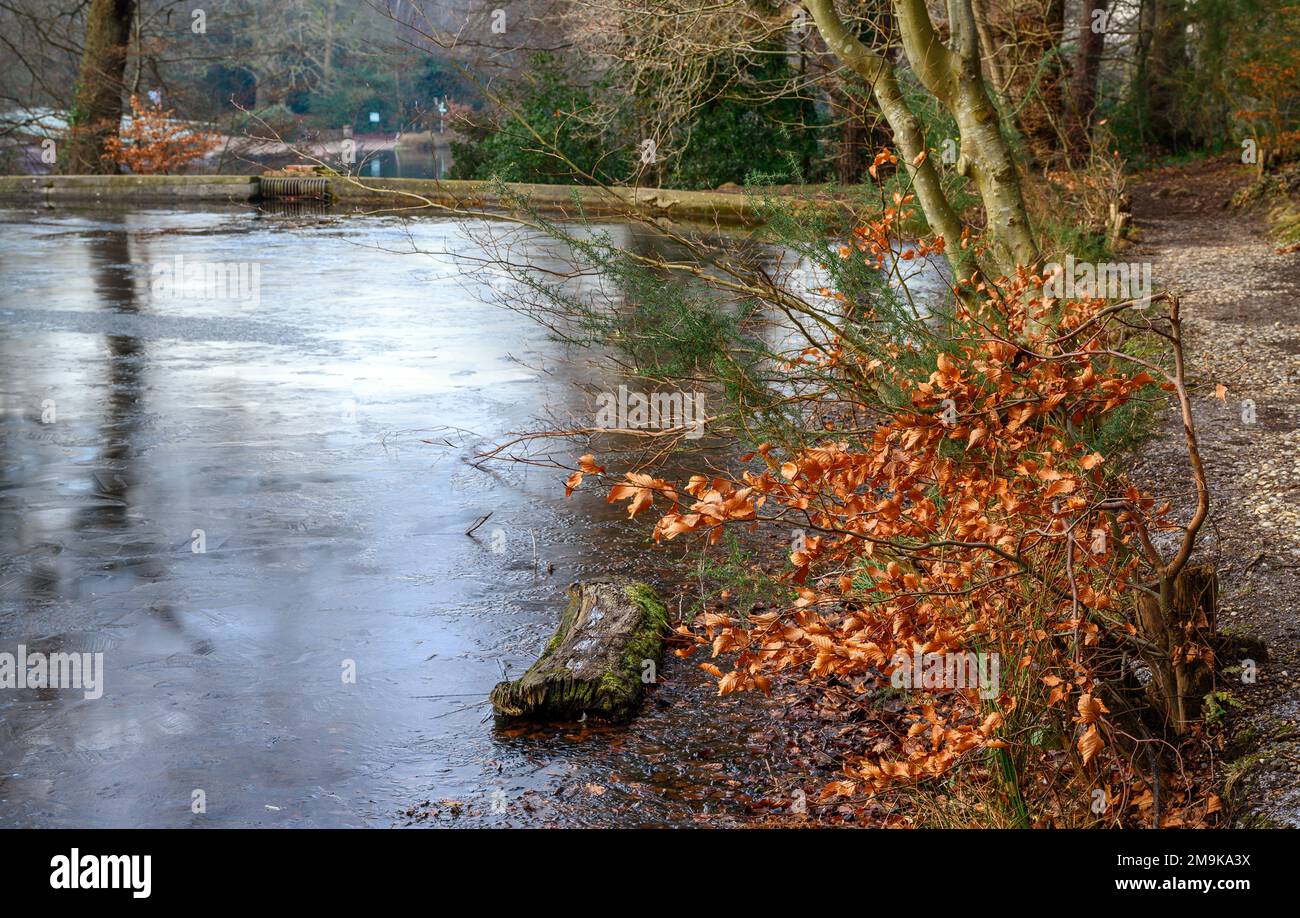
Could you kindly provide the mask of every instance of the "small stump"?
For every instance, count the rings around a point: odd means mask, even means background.
[[[574,720],[586,713],[610,721],[627,721],[637,712],[646,684],[654,681],[668,625],[666,608],[648,585],[617,578],[572,585],[569,590],[570,600],[555,634],[539,658],[518,681],[499,683],[489,696],[497,716],[538,720]]]

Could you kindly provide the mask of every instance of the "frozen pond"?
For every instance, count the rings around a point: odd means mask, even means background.
[[[628,528],[596,492],[563,499],[562,472],[514,464],[479,470],[466,461],[507,434],[572,409],[574,374],[587,371],[539,328],[485,300],[451,254],[399,255],[413,243],[434,253],[472,252],[491,225],[372,217],[298,219],[230,211],[60,211],[7,209],[0,219],[0,653],[103,653],[102,698],[72,689],[0,689],[0,826],[392,825],[426,799],[442,824],[635,824],[738,819],[746,805],[725,773],[744,758],[763,767],[766,740],[742,714],[749,700],[712,701],[712,684],[691,664],[678,664],[645,717],[626,730],[550,730],[519,736],[495,730],[482,700],[509,667],[518,675],[553,630],[569,581],[617,571],[648,574],[643,527]],[[213,297],[154,283],[178,264],[257,265],[258,295]],[[464,531],[490,510],[494,515],[469,539]]]

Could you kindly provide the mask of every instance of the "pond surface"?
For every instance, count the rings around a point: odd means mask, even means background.
[[[496,681],[529,665],[554,628],[570,581],[622,571],[642,576],[664,568],[662,555],[647,556],[646,532],[593,492],[563,499],[563,472],[516,463],[474,467],[472,458],[508,435],[586,410],[573,385],[592,369],[536,326],[490,302],[491,276],[468,276],[458,256],[478,252],[492,225],[376,217],[275,217],[250,210],[130,212],[2,209],[0,221],[0,651],[103,653],[102,698],[73,689],[0,689],[0,826],[275,826],[728,824],[747,818],[755,795],[781,785],[772,721],[757,699],[713,697],[713,683],[691,663],[670,658],[647,714],[628,729],[544,728],[523,733],[496,729],[483,702]],[[255,297],[159,286],[167,267],[186,264],[244,265],[258,280]]]

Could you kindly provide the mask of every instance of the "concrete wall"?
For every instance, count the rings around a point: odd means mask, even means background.
[[[523,200],[538,210],[573,218],[582,214],[617,215],[632,207],[649,216],[695,223],[741,224],[756,220],[755,199],[742,193],[623,188],[610,189],[574,186],[511,184],[504,190],[479,182],[391,178],[353,179],[334,177],[328,181],[334,206],[340,210],[423,210],[434,214],[441,210],[501,212]],[[254,176],[195,175],[167,176],[45,176],[0,176],[0,200],[38,200],[48,204],[205,202],[238,203],[258,200],[258,179]]]
[[[753,202],[746,195],[705,191],[680,191],[660,189],[613,188],[607,191],[597,187],[509,183],[504,189],[481,182],[392,178],[388,179],[332,179],[331,192],[336,203],[362,205],[385,204],[400,207],[423,207],[426,200],[436,205],[458,209],[497,211],[511,209],[520,199],[540,211],[574,217],[586,213],[596,215],[618,214],[634,207],[644,214],[692,222],[744,223],[755,218]]]
[[[19,199],[74,203],[137,201],[153,203],[177,201],[249,202],[256,195],[256,179],[249,176],[136,176],[132,175],[76,176],[0,176],[0,199]]]

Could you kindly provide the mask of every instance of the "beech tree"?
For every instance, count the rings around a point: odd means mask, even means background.
[[[926,89],[940,101],[956,121],[960,135],[960,154],[956,170],[974,181],[984,206],[994,262],[1005,273],[1013,272],[1017,265],[1032,266],[1039,257],[1022,194],[1015,163],[982,75],[980,46],[970,0],[950,0],[950,45],[942,42],[923,0],[894,0],[894,18],[910,65]],[[804,0],[830,50],[867,83],[888,122],[928,223],[945,241],[945,252],[957,277],[970,277],[976,267],[973,253],[962,245],[965,226],[943,190],[937,165],[927,152],[920,125],[902,93],[895,65],[879,50],[867,47],[845,25],[832,0]]]

